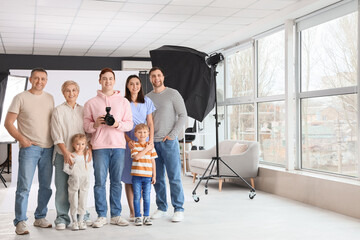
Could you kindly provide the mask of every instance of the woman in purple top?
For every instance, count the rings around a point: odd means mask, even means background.
[[[129,101],[130,103],[133,116],[133,123],[134,121],[133,129],[125,134],[127,145],[125,153],[125,164],[122,176],[122,180],[125,184],[125,190],[127,198],[130,211],[130,221],[134,221],[133,191],[132,184],[132,178],[130,174],[132,164],[131,151],[130,149],[134,147],[134,142],[138,140],[134,135],[134,129],[136,125],[141,123],[145,123],[149,126],[150,130],[149,138],[149,142],[153,142],[154,133],[154,129],[152,113],[156,109],[153,103],[149,98],[144,96],[140,79],[137,75],[130,75],[127,79],[126,83],[125,96]]]

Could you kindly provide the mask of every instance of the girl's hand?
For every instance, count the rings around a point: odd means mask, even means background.
[[[156,176],[152,176],[152,179],[151,184],[155,184],[156,182]]]

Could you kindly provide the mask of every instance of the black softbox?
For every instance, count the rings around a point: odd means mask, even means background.
[[[213,108],[215,103],[215,99],[214,80],[211,79],[211,70],[204,60],[207,55],[208,54],[186,47],[165,45],[157,49],[150,51],[152,66],[156,66],[161,68],[164,70],[165,80],[165,86],[173,88],[179,91],[183,98],[184,99],[188,115],[189,116],[201,122]]]
[[[9,73],[7,72],[0,72],[0,122],[2,118],[3,108],[4,101],[6,89],[8,76]],[[5,112],[4,114],[6,114]]]

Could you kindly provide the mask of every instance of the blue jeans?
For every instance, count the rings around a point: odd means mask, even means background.
[[[55,221],[54,220],[55,225],[57,225],[61,223],[68,225],[70,224],[70,219],[69,214],[68,216],[70,206],[68,198],[68,185],[67,181],[69,176],[63,171],[64,163],[64,158],[62,154],[56,153],[55,156],[54,164],[55,168],[55,185],[56,189],[55,198],[55,204],[57,215]],[[84,216],[84,220],[89,220],[90,218],[90,214],[87,210]]]
[[[101,149],[93,150],[93,163],[95,179],[94,193],[95,201],[95,206],[98,217],[106,217],[107,215],[106,185],[107,175],[109,171],[110,177],[110,213],[112,217],[120,216],[122,211],[121,202],[121,195],[122,191],[121,178],[124,166],[125,149],[117,148],[111,149]]]
[[[54,162],[55,170],[55,185],[56,189],[55,198],[55,205],[57,214],[56,218],[54,222],[56,225],[62,223],[69,225],[70,223],[70,218],[68,214],[70,205],[68,199],[68,183],[67,185],[68,175],[63,171],[64,163],[64,159],[63,155],[56,153]]]
[[[134,205],[135,217],[141,217],[140,206],[141,195],[143,195],[143,212],[144,210],[143,216],[149,216],[150,207],[150,203],[151,183],[151,177],[132,176],[132,183],[134,194]]]
[[[53,147],[49,148],[43,148],[33,145],[26,148],[20,148],[19,155],[19,163],[17,185],[15,200],[15,218],[13,222],[15,226],[21,221],[26,221],[27,217],[26,215],[28,204],[28,199],[36,167],[38,167],[38,179],[39,185],[37,207],[34,214],[36,219],[45,218],[48,210],[47,205],[52,194],[51,186],[52,174],[53,170],[52,161]]]
[[[155,142],[155,148],[159,157],[156,160],[156,182],[154,186],[156,193],[156,203],[159,210],[163,211],[167,211],[168,206],[167,203],[165,171],[166,170],[169,181],[170,186],[171,202],[174,208],[174,212],[180,211],[184,211],[183,205],[184,203],[184,196],[182,184],[181,179],[181,166],[179,148],[179,144],[177,138],[174,140],[167,140],[164,142]]]

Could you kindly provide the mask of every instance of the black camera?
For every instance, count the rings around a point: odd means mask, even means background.
[[[110,114],[111,107],[106,107],[106,112],[107,112],[104,118],[105,124],[111,126],[115,123],[115,119],[114,119],[113,115]]]

